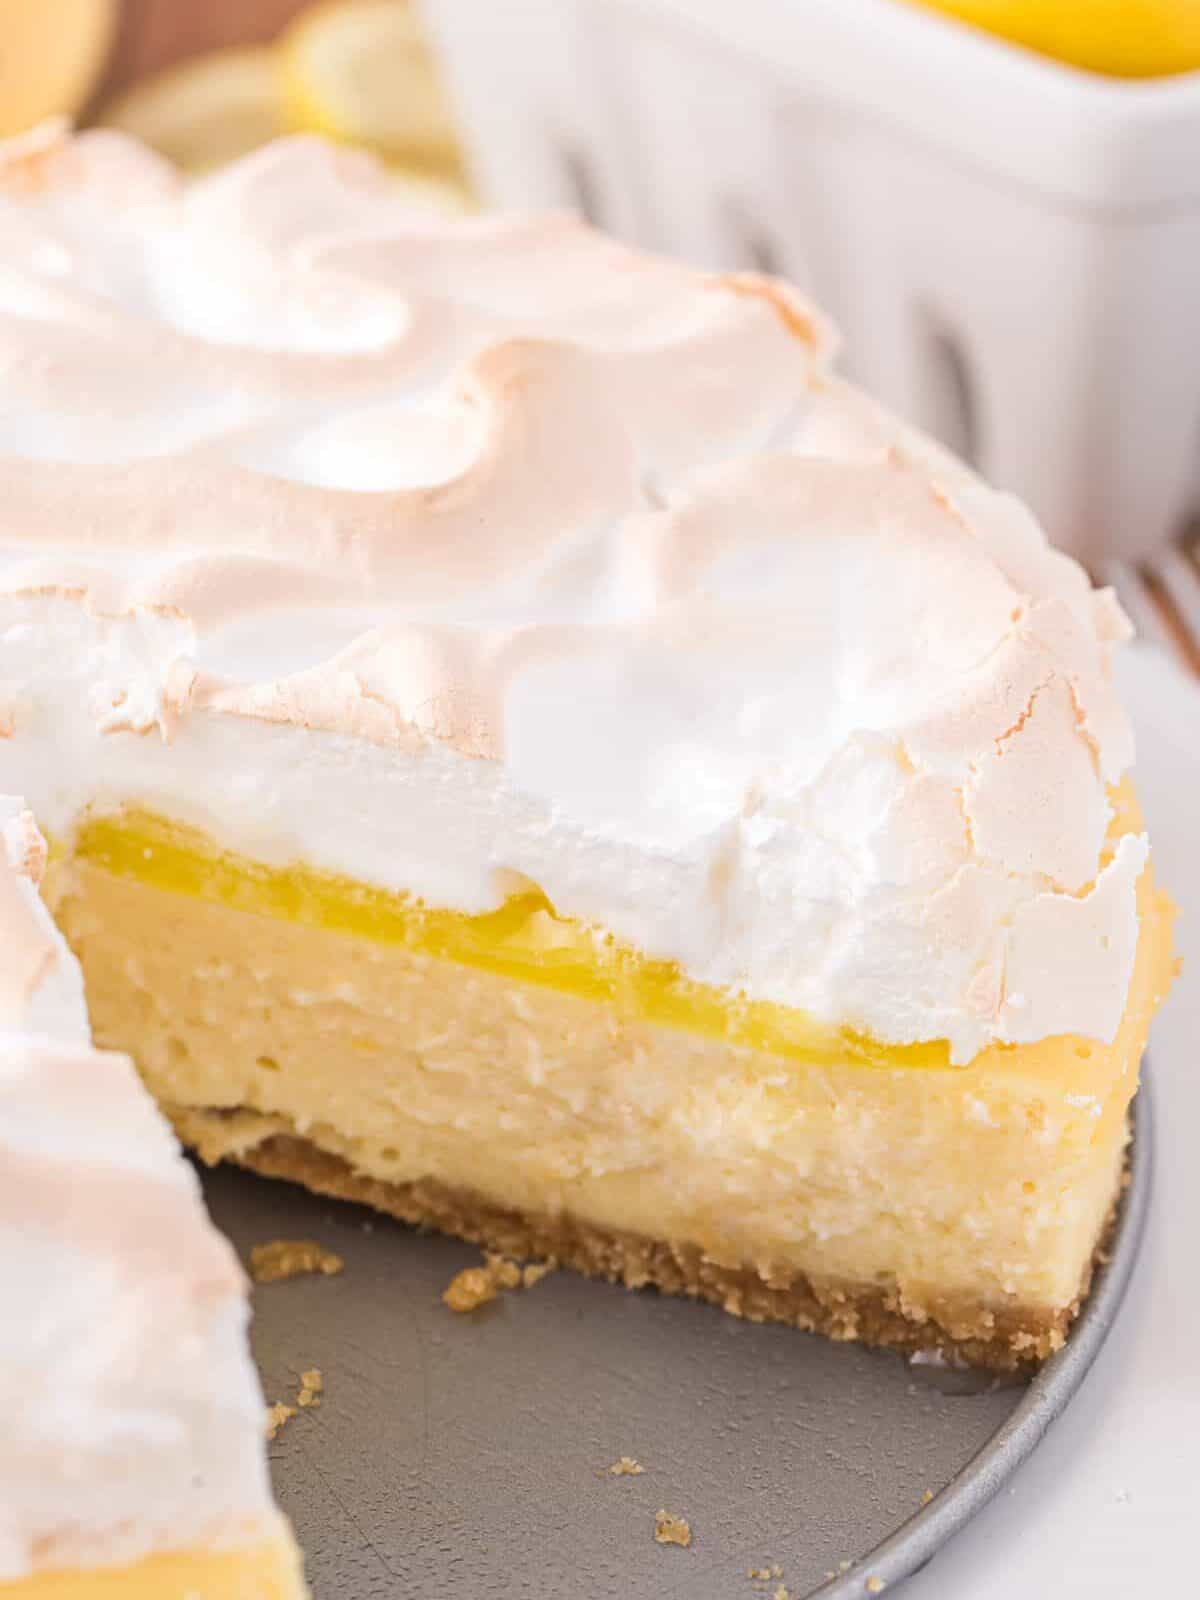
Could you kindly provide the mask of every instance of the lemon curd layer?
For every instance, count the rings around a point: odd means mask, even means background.
[[[281,867],[265,865],[219,847],[202,831],[139,808],[127,807],[115,813],[85,816],[72,841],[70,856],[115,876],[251,913],[371,940],[612,1006],[626,1018],[675,1027],[803,1064],[873,1066],[890,1069],[953,1070],[947,1040],[901,1045],[886,1043],[854,1028],[827,1025],[797,1009],[716,989],[685,977],[677,963],[649,958],[605,932],[561,915],[532,883],[491,912],[472,914],[428,906],[419,900],[297,862]],[[1023,1076],[1080,1077],[1080,1087],[1096,1094],[1130,1070],[1118,1046],[1070,1034],[1016,1047],[994,1044],[974,1059],[979,1067],[997,1067],[1019,1047]],[[1169,983],[1170,947],[1168,904],[1146,871],[1139,889],[1139,912],[1156,911],[1154,949],[1142,956],[1162,971],[1161,988]],[[1136,795],[1127,779],[1111,791],[1113,813],[1103,865],[1118,838],[1143,826]]]
[[[949,1069],[950,1051],[945,1040],[901,1046],[884,1044],[854,1029],[826,1026],[793,1008],[725,993],[686,978],[676,963],[649,959],[612,937],[559,914],[534,886],[507,899],[497,910],[477,915],[429,907],[416,900],[301,864],[272,868],[218,848],[201,832],[142,810],[87,818],[74,838],[72,856],[107,872],[171,892],[193,895],[240,910],[373,940],[611,1005],[628,1017],[689,1029],[737,1045],[804,1062],[856,1062],[894,1068]]]

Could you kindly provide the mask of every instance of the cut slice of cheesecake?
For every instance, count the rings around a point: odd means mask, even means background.
[[[5,1313],[0,1319],[0,1595],[27,1600],[301,1600],[305,1592],[291,1532],[271,1502],[265,1463],[263,1402],[246,1347],[246,1285],[234,1254],[205,1218],[195,1177],[126,1057],[91,1048],[78,970],[40,903],[36,888],[46,850],[28,812],[0,797],[0,1267]]]
[[[942,1347],[1000,1366],[1056,1348],[1078,1304],[1122,1174],[1126,1110],[1169,959],[1169,916],[1148,875],[1137,892],[1142,931],[1122,1018],[1111,1044],[1071,1033],[1017,1046],[992,1045],[957,1068],[944,1042],[890,1046],[859,1031],[826,1027],[774,1003],[737,1001],[557,915],[533,893],[455,925],[404,900],[297,867],[277,870],[219,851],[201,835],[134,813],[84,824],[58,880],[56,911],[86,966],[98,1027],[126,1041],[183,1137],[210,1161],[226,1158],[523,1256],[552,1256],[582,1270],[704,1296],[741,1313],[907,1348]]]
[[[7,356],[14,392],[0,473],[0,774],[29,795],[53,842],[49,902],[83,965],[98,1040],[128,1051],[182,1136],[210,1160],[227,1158],[514,1251],[878,1344],[949,1349],[998,1367],[1040,1358],[1063,1342],[1116,1198],[1142,1046],[1171,971],[1170,928],[1130,781],[1131,739],[1110,675],[1126,619],[1013,503],[829,373],[826,325],[789,290],[765,279],[708,275],[639,255],[565,219],[413,217],[370,161],[311,141],[285,142],[190,187],[128,141],[45,135],[9,152],[3,170]]]

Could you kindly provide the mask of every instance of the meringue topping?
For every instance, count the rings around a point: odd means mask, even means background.
[[[275,1529],[262,1446],[263,1401],[245,1344],[246,1288],[235,1255],[205,1219],[196,1179],[126,1057],[90,1049],[79,971],[42,905],[36,887],[46,850],[22,803],[0,796],[0,1246],[5,1304],[20,1311],[0,1318],[0,1404],[6,1444],[0,1455],[0,1583],[45,1567],[132,1562],[149,1553],[212,1539],[232,1545]]]
[[[10,403],[0,425],[0,727],[0,773],[64,834],[85,807],[158,809],[266,862],[302,861],[468,912],[494,908],[514,874],[537,884],[559,912],[602,927],[696,979],[902,1043],[947,1038],[959,1063],[987,1045],[1075,1031],[1110,1040],[1120,1017],[1136,940],[1135,883],[1147,853],[1140,834],[1109,844],[1110,792],[1132,761],[1130,731],[1112,688],[1111,656],[1130,631],[1113,597],[1052,548],[1024,510],[831,374],[832,332],[795,294],[761,277],[709,275],[629,250],[564,217],[439,219],[415,214],[368,157],[305,139],[284,141],[192,185],[121,136],[44,130],[0,159],[0,356]]]

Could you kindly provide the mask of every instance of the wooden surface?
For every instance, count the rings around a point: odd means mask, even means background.
[[[1141,638],[1165,651],[1191,675],[1200,677],[1200,529],[1192,528],[1180,541],[1138,564],[1117,564],[1096,575],[1098,581],[1111,583]]]

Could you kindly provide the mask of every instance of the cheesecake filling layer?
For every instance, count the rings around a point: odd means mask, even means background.
[[[784,1286],[800,1277],[847,1293],[885,1290],[910,1318],[963,1341],[1003,1319],[1040,1354],[1061,1336],[1117,1189],[1128,1105],[1150,1016],[1169,978],[1169,915],[1147,872],[1139,888],[1141,936],[1123,1021],[1111,1045],[1072,1035],[984,1051],[968,1067],[951,1067],[944,1044],[912,1053],[788,1019],[747,1039],[743,1009],[696,987],[555,916],[532,892],[487,919],[464,919],[296,869],[280,872],[233,861],[187,830],[130,813],[89,822],[50,870],[54,910],[83,963],[97,1036],[133,1051],[152,1090],[203,1154],[246,1158],[277,1137],[303,1139],[362,1178],[393,1186],[428,1182],[522,1216],[569,1217],[583,1226],[697,1250],[705,1262]]]
[[[0,1580],[0,1595],[6,1600],[296,1600],[304,1593],[299,1556],[291,1535],[285,1532],[276,1537],[241,1548],[220,1549],[207,1546],[157,1553],[128,1564],[42,1570],[34,1575],[8,1582]]]

